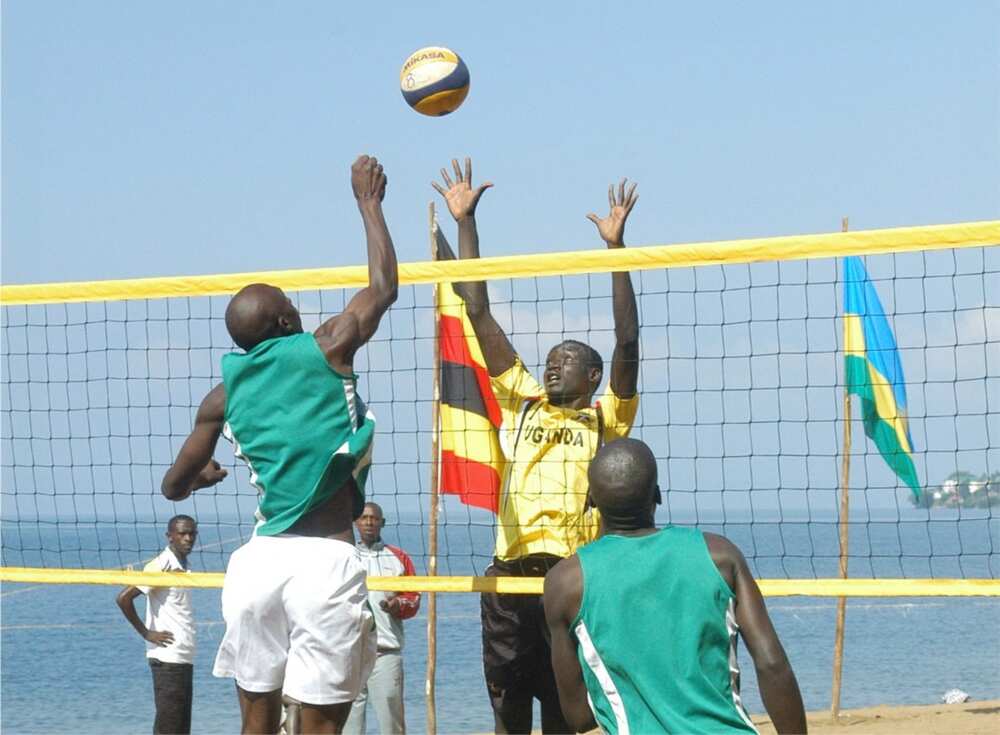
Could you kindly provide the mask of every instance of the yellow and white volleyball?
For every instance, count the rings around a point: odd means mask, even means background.
[[[467,66],[459,56],[448,48],[440,47],[426,47],[416,51],[407,58],[400,71],[400,86],[402,94],[407,103],[419,113],[430,116],[442,116],[455,111],[464,101],[469,91],[470,77]]]

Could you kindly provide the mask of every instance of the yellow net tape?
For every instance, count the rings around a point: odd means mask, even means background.
[[[767,579],[757,581],[764,596],[873,597],[938,596],[1000,596],[1000,580],[984,579]],[[0,581],[25,583],[129,585],[159,587],[221,588],[224,578],[223,573],[195,573],[179,575],[175,573],[84,569],[55,569],[0,567]],[[513,594],[538,594],[542,592],[542,578],[494,577],[410,576],[406,577],[369,577],[367,583],[370,590],[406,592],[495,592]]]
[[[401,264],[399,268],[400,284],[412,284],[507,278],[519,278],[712,265],[908,252],[933,249],[978,247],[1000,243],[1000,220],[808,235],[636,247],[619,250],[593,249],[582,251],[482,258],[476,261],[425,262]],[[290,291],[359,287],[367,284],[367,268],[362,265],[338,268],[276,271],[215,275],[0,286],[0,306],[221,295],[233,293],[250,282],[267,282]]]

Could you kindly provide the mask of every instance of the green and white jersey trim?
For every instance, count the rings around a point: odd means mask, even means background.
[[[260,484],[259,474],[254,468],[252,463],[243,451],[242,447],[236,438],[228,421],[223,424],[222,436],[233,445],[234,457],[244,463],[250,472],[249,481],[252,487],[256,489],[259,499],[265,490]],[[254,528],[254,532],[266,521],[261,512],[259,507],[254,511],[254,516],[257,522]]]
[[[223,375],[227,396],[223,435],[233,444],[235,455],[249,467],[251,484],[258,492],[255,535],[281,534],[349,483],[363,497],[365,483],[371,464],[375,417],[357,392],[357,375],[343,375],[331,368],[314,335],[305,333],[267,340],[244,354],[233,353],[223,357]]]
[[[589,668],[601,686],[603,696],[607,701],[614,715],[617,727],[616,731],[617,735],[629,735],[630,731],[627,716],[623,699],[612,677],[595,646],[584,622],[580,620],[574,629],[580,649]],[[588,689],[588,702],[592,712],[597,713],[590,691]]]
[[[741,675],[738,660],[737,649],[740,629],[735,617],[735,598],[731,598],[726,609],[726,625],[729,636],[729,662],[730,684],[734,706],[738,714],[745,724],[755,732],[759,732],[747,712],[742,702],[740,691]]]
[[[627,714],[623,699],[610,673],[593,642],[585,623],[581,619],[573,629],[584,659],[589,669],[600,684],[603,696],[615,717],[617,735],[630,735],[630,731]],[[738,714],[745,724],[754,732],[759,732],[743,705],[740,690],[741,673],[738,662],[737,649],[740,630],[735,618],[735,600],[731,599],[726,610],[726,625],[729,636],[729,671],[733,704]],[[597,712],[590,690],[586,695],[592,712]]]
[[[346,404],[349,414],[351,426],[356,428],[358,424],[357,418],[358,412],[356,388],[356,381],[352,378],[345,378],[343,381],[343,388]]]

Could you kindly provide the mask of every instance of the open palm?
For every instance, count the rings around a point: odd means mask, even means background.
[[[610,212],[606,218],[600,218],[594,213],[587,214],[587,218],[597,226],[601,238],[611,247],[622,247],[625,222],[638,199],[635,191],[638,184],[634,183],[626,190],[627,178],[620,182],[617,193],[613,184],[609,186],[608,195]]]
[[[449,210],[455,220],[459,220],[473,215],[480,199],[485,190],[492,187],[493,183],[487,182],[474,189],[471,184],[472,172],[471,158],[466,157],[464,175],[456,159],[452,159],[452,164],[456,179],[452,180],[446,169],[442,168],[441,173],[446,189],[436,182],[432,182],[431,186],[445,198]]]

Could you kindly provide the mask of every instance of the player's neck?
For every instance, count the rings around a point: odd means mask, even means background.
[[[647,515],[636,518],[623,518],[609,517],[602,514],[601,522],[604,535],[641,536],[657,532],[653,518]]]
[[[549,397],[549,404],[555,407],[572,410],[581,410],[590,407],[592,400],[592,395],[581,395],[574,397],[561,396],[554,398]]]

